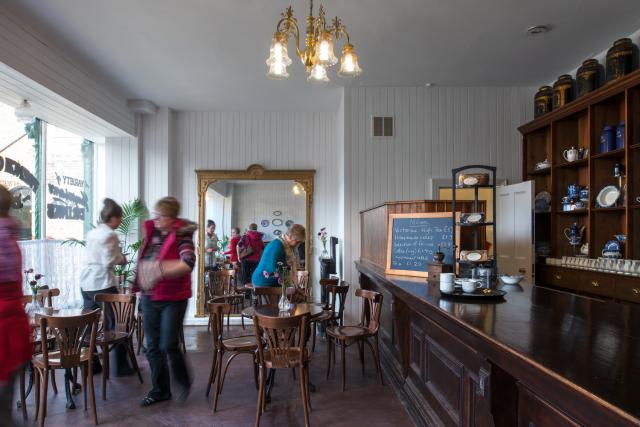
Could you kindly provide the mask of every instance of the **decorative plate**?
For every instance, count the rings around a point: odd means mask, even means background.
[[[283,220],[278,218],[271,220],[271,224],[274,226],[282,226],[283,224]]]
[[[285,222],[285,226],[288,228],[291,227],[294,223],[294,221],[292,220],[288,220]]]
[[[273,211],[273,215],[276,216],[281,216],[282,214],[282,212],[277,210],[275,211]]]
[[[268,227],[270,225],[270,221],[265,219],[264,218],[261,222],[261,226],[264,227]]]
[[[542,191],[538,193],[537,193],[535,197],[535,200],[543,200],[546,204],[550,204],[551,202],[551,198],[552,198],[550,193],[546,191]]]
[[[601,190],[597,196],[596,201],[599,207],[611,207],[615,205],[619,198],[621,193],[619,189],[616,186],[610,185],[605,187]]]
[[[280,236],[282,235],[282,230],[278,229],[276,230],[274,230],[273,233],[274,235],[279,237]]]
[[[479,224],[484,222],[484,217],[485,217],[484,213],[480,212],[476,212],[472,213],[465,213],[461,214],[460,219],[460,223],[463,224]]]

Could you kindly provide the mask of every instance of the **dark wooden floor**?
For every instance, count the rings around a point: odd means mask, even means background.
[[[150,387],[149,367],[142,352],[139,358],[145,383],[141,385],[136,376],[121,378],[112,378],[108,386],[106,401],[101,400],[100,387],[100,374],[95,377],[99,425],[164,426],[249,426],[254,424],[257,392],[254,385],[252,368],[247,356],[238,356],[231,364],[218,405],[218,410],[214,415],[212,407],[213,393],[206,399],[205,392],[211,361],[212,347],[206,327],[186,327],[187,356],[195,377],[190,397],[183,403],[173,401],[163,402],[148,408],[141,408],[137,405]],[[340,361],[338,352],[337,371],[333,371],[329,380],[325,380],[326,370],[326,346],[319,338],[311,365],[311,381],[317,385],[317,391],[311,395],[312,403],[311,424],[317,426],[413,426],[390,385],[381,386],[377,380],[371,355],[367,352],[365,377],[362,376],[356,346],[349,347],[347,355],[347,389],[343,394],[340,390]],[[274,386],[272,400],[261,420],[261,426],[303,426],[298,382],[293,379],[290,372],[279,372]],[[57,396],[49,390],[47,426],[71,427],[93,425],[90,415],[82,413],[80,394],[75,400],[81,405],[77,410],[66,410],[64,392],[62,388]],[[34,425],[33,393],[27,400],[30,422],[26,425]],[[232,334],[241,334],[241,327],[232,327]],[[63,384],[61,373],[57,377],[59,387]],[[15,409],[14,417],[20,420],[20,413]]]

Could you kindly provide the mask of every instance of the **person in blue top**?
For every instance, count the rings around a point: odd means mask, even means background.
[[[273,276],[276,271],[278,262],[282,262],[291,266],[291,274],[295,277],[298,265],[297,259],[294,249],[299,245],[305,243],[305,227],[299,224],[293,224],[284,235],[272,241],[267,245],[257,266],[252,275],[252,282],[254,286],[279,286],[277,278]]]

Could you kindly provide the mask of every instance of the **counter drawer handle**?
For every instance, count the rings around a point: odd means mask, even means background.
[[[555,277],[556,280],[561,280],[562,278],[560,274],[556,274]]]
[[[592,281],[591,283],[593,287],[599,287],[599,282],[597,281]]]
[[[640,289],[638,288],[632,288],[632,290],[635,296],[636,296],[640,295]]]

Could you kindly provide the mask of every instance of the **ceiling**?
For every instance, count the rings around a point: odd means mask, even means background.
[[[339,15],[347,26],[360,57],[363,75],[353,81],[337,78],[335,67],[330,72],[331,82],[322,86],[306,83],[302,65],[296,61],[289,71],[292,77],[285,81],[270,81],[265,76],[269,41],[280,13],[291,3],[301,24],[308,7],[306,0],[4,0],[16,12],[35,25],[71,54],[84,59],[87,65],[133,98],[149,99],[159,105],[182,110],[301,110],[332,111],[337,109],[342,85],[384,86],[416,86],[431,82],[443,86],[533,86],[554,80],[557,76],[578,66],[582,60],[609,47],[615,39],[631,34],[640,27],[640,0],[323,0],[328,16]],[[550,25],[553,31],[536,37],[526,36],[526,29],[533,25]]]

